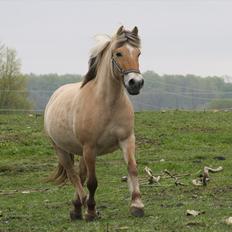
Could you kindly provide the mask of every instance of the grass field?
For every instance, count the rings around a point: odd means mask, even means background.
[[[232,112],[191,112],[171,111],[169,112],[145,112],[136,114],[137,160],[138,162],[142,196],[145,206],[145,218],[133,218],[128,211],[130,197],[128,192],[127,183],[120,181],[127,173],[120,151],[97,158],[97,173],[99,185],[96,194],[97,207],[101,215],[101,219],[90,223],[83,221],[70,222],[69,217],[70,203],[74,192],[73,187],[69,184],[61,188],[50,183],[45,183],[44,179],[51,174],[58,162],[50,144],[43,133],[43,118],[24,114],[20,115],[0,115],[0,231],[41,231],[129,231],[133,232],[138,231],[232,231],[232,226],[226,225],[223,221],[232,215]],[[153,170],[154,175],[162,174],[165,169],[174,174],[183,175],[180,180],[185,186],[176,186],[172,178],[161,178],[160,185],[149,185],[144,170],[145,165]],[[222,165],[223,171],[218,173],[210,174],[210,180],[207,186],[195,186],[191,183],[201,172],[204,166],[217,167]],[[187,208],[204,212],[205,213],[195,217],[186,215]]]

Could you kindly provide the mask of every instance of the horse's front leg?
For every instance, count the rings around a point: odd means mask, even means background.
[[[85,218],[87,221],[91,221],[97,218],[96,208],[95,207],[96,203],[94,198],[95,192],[97,188],[97,183],[95,167],[96,161],[96,155],[94,149],[89,146],[84,146],[83,153],[85,163],[87,171],[87,187],[89,191],[89,193],[87,201],[87,211],[85,217]]]
[[[138,217],[142,217],[144,214],[144,206],[141,200],[141,196],[139,186],[138,175],[137,166],[135,158],[135,137],[136,136],[132,135],[127,139],[125,140],[120,142],[120,146],[123,152],[124,158],[128,168],[128,181],[129,189],[131,193],[131,203],[130,210],[132,215]]]
[[[75,200],[73,200],[73,204],[74,208],[70,213],[71,220],[82,219],[82,208],[84,202],[84,204],[86,203],[85,200],[82,204],[82,201],[77,191],[75,194]],[[82,186],[84,186],[84,185],[86,178],[87,172],[85,162],[83,156],[81,156],[79,162],[79,175]]]

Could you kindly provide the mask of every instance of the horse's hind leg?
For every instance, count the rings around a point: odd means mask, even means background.
[[[72,220],[78,219],[82,219],[82,205],[81,200],[77,192],[75,194],[75,200],[73,200],[73,202],[74,210],[70,212],[70,216]],[[79,175],[81,182],[82,186],[83,186],[86,179],[87,172],[85,162],[83,156],[81,156],[79,162]]]
[[[96,159],[96,155],[94,151],[95,150],[88,146],[84,146],[83,153],[83,158],[84,156],[85,163],[87,170],[87,187],[89,191],[89,193],[87,201],[87,211],[85,217],[85,218],[87,221],[91,221],[97,218],[97,214],[96,212],[95,205],[96,205],[94,197],[96,189],[97,189],[97,183],[95,167]]]
[[[73,155],[66,152],[55,145],[53,146],[55,147],[58,157],[60,166],[62,166],[66,173],[68,178],[69,178],[70,182],[74,185],[76,192],[77,199],[79,199],[79,201],[74,201],[75,210],[70,213],[70,216],[72,220],[76,219],[80,219],[82,218],[81,211],[81,207],[84,203],[85,204],[86,199],[86,195],[83,188],[81,181],[81,179],[75,170],[74,166]]]

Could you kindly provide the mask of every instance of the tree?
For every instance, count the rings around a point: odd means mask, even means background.
[[[27,91],[27,87],[26,78],[21,74],[20,70],[21,66],[20,61],[17,57],[16,51],[5,46],[0,44],[0,109],[29,109],[31,105],[27,97],[28,95]]]

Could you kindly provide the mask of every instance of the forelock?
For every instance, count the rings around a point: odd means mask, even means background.
[[[138,35],[136,35],[130,31],[124,30],[121,34],[116,36],[116,45],[114,46],[118,47],[123,46],[123,44],[127,42],[128,43],[134,47],[139,48],[141,47],[141,43],[140,39]]]

